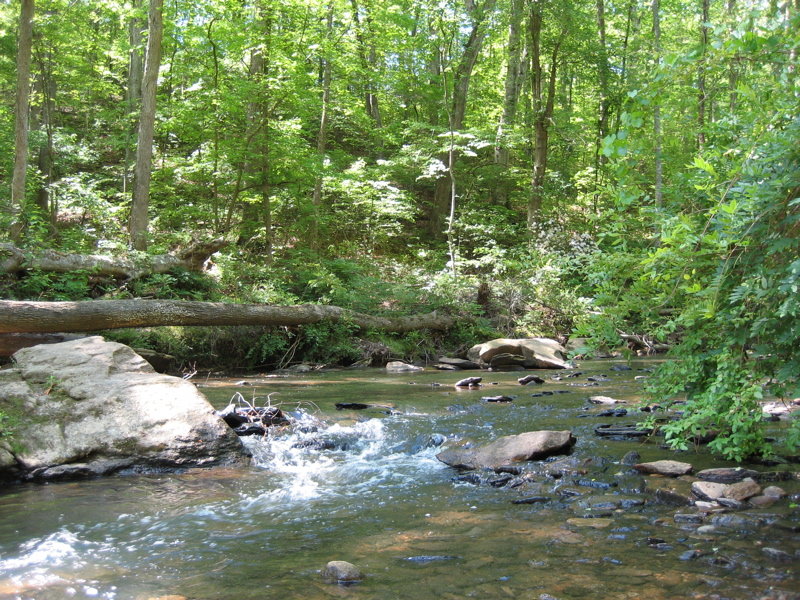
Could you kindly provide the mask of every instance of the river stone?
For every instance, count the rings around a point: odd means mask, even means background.
[[[363,577],[362,572],[354,565],[346,561],[340,561],[336,560],[328,562],[325,569],[322,574],[323,578],[332,582],[344,582],[344,583],[360,581]]]
[[[764,496],[773,497],[779,499],[784,497],[788,494],[783,488],[776,486],[769,486],[764,488],[762,492]]]
[[[649,474],[658,474],[671,477],[676,477],[688,474],[692,471],[692,464],[669,460],[660,460],[655,462],[641,463],[634,465],[635,469],[641,472]]]
[[[691,489],[693,494],[702,500],[710,501],[714,501],[723,496],[728,486],[727,484],[705,481],[696,481],[692,483]]]
[[[466,449],[462,448],[454,448],[445,450],[436,456],[440,461],[457,468],[472,469],[490,468],[494,469],[511,463],[544,458],[552,455],[566,453],[574,445],[576,440],[570,431],[551,431],[543,430],[502,437],[482,447]]]
[[[405,372],[417,372],[425,370],[421,367],[413,365],[400,361],[392,361],[387,363],[386,368],[385,366],[387,372],[392,372],[396,373]]]
[[[747,478],[740,482],[729,485],[723,495],[726,498],[742,502],[761,493],[761,487],[751,478]]]
[[[734,483],[742,480],[748,477],[756,477],[758,472],[740,467],[732,468],[714,468],[701,470],[695,475],[700,479],[720,483]]]
[[[597,395],[588,398],[588,401],[593,404],[609,405],[613,405],[621,403],[625,403],[625,401],[616,399],[607,396]]]
[[[468,352],[466,358],[483,366],[492,365],[492,360],[495,356],[503,354],[521,357],[519,364],[527,368],[567,368],[565,349],[557,341],[546,338],[527,338],[515,339],[501,338],[473,346]]]
[[[15,353],[16,368],[6,370],[0,380],[0,405],[15,406],[25,417],[17,432],[18,439],[24,441],[24,448],[15,454],[14,476],[25,479],[69,478],[110,474],[121,470],[134,471],[163,470],[240,462],[245,456],[241,442],[192,383],[180,378],[157,374],[149,363],[127,346],[92,336],[71,341],[25,348]]]
[[[444,365],[448,365],[456,367],[462,370],[475,370],[480,369],[480,365],[474,361],[463,359],[457,358],[443,357],[439,357],[438,362]]]

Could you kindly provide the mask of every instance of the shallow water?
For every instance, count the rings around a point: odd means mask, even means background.
[[[379,370],[328,372],[289,377],[248,378],[252,386],[234,386],[232,381],[196,381],[215,406],[223,408],[237,391],[248,401],[277,404],[300,419],[300,426],[268,440],[247,439],[256,457],[252,467],[14,487],[0,495],[0,598],[48,599],[70,598],[145,599],[174,594],[198,600],[243,600],[273,598],[560,598],[733,598],[792,597],[800,591],[798,572],[800,513],[787,499],[767,509],[745,511],[751,520],[698,535],[698,524],[675,522],[674,513],[694,513],[693,508],[669,506],[636,491],[644,479],[626,474],[618,459],[635,448],[645,461],[671,457],[690,462],[698,469],[722,464],[699,451],[676,456],[660,448],[658,438],[649,442],[602,440],[592,433],[598,423],[634,423],[641,417],[590,417],[606,407],[588,407],[587,396],[602,393],[634,403],[640,399],[641,380],[653,362],[632,363],[633,371],[611,371],[612,362],[582,364],[580,377],[551,380],[570,372],[542,371],[546,384],[521,387],[515,382],[520,373],[484,373],[484,389],[456,391],[451,384],[470,373],[432,372],[391,375]],[[442,434],[450,444],[466,441],[485,443],[499,436],[531,430],[570,428],[578,438],[567,475],[557,479],[539,474],[540,463],[530,465],[532,481],[514,489],[454,482],[457,472],[436,460],[431,434]],[[367,574],[363,582],[347,587],[324,583],[319,572],[329,560],[350,560]],[[359,402],[382,405],[365,411],[335,410],[335,402]],[[512,404],[482,403],[482,395],[516,395]],[[547,500],[536,504],[512,504],[512,500],[539,494]],[[587,377],[602,374],[610,380],[587,388]],[[576,484],[577,480],[615,485],[606,490]],[[788,554],[770,557],[762,548],[776,548]],[[797,493],[797,480],[777,484]],[[307,444],[323,442],[332,448],[321,450]],[[700,555],[687,560],[686,552],[694,548]],[[620,499],[630,499],[633,506],[618,507]],[[544,391],[565,393],[531,397]]]

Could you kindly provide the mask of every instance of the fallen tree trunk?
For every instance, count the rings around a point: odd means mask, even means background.
[[[50,272],[62,272],[87,271],[97,275],[135,279],[145,275],[166,273],[180,267],[192,271],[202,271],[205,263],[213,253],[226,246],[227,242],[221,239],[216,239],[211,241],[197,242],[176,254],[169,254],[148,256],[144,255],[140,258],[118,257],[103,255],[66,254],[52,250],[34,251],[20,249],[10,244],[0,244],[0,273],[13,273],[30,269],[37,269]]]
[[[0,333],[78,332],[120,328],[183,325],[220,326],[243,325],[272,326],[299,325],[328,321],[351,323],[360,329],[377,329],[395,332],[429,329],[444,330],[454,325],[456,318],[434,312],[418,315],[386,317],[358,313],[336,306],[312,305],[279,306],[167,300],[98,300],[70,302],[19,301],[0,301]]]

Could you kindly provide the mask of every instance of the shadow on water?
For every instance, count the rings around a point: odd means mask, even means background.
[[[315,373],[291,378],[253,377],[242,387],[231,381],[198,382],[215,407],[222,408],[236,392],[261,405],[268,399],[301,420],[292,430],[263,440],[249,439],[256,459],[253,467],[15,487],[0,496],[0,599],[27,598],[44,600],[70,598],[145,599],[171,595],[200,600],[284,598],[556,598],[562,600],[584,598],[794,598],[798,589],[798,509],[785,499],[771,507],[699,519],[693,507],[670,505],[676,497],[643,492],[646,480],[619,462],[628,451],[638,451],[642,461],[670,458],[689,461],[698,469],[719,464],[701,451],[675,456],[659,447],[660,440],[607,441],[593,434],[598,423],[636,423],[642,382],[653,362],[635,362],[630,370],[614,371],[610,362],[585,363],[576,378],[570,372],[544,371],[545,384],[519,386],[516,373],[483,373],[483,389],[458,391],[452,384],[465,373],[431,372],[392,375],[378,370]],[[538,429],[570,429],[579,439],[570,457],[531,463],[498,485],[497,474],[483,472],[455,481],[459,473],[435,459],[439,444],[485,443],[500,436]],[[325,583],[318,574],[328,560],[348,560],[367,574],[360,584],[344,587]],[[587,404],[588,396],[603,394],[627,401],[628,416],[599,417],[604,408]],[[364,410],[336,410],[337,402],[381,405]],[[648,488],[666,483],[688,491],[689,482],[646,479]],[[482,402],[486,395],[511,395],[511,403]],[[778,483],[790,492],[797,492],[796,480]]]

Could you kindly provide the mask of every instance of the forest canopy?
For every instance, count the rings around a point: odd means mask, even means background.
[[[659,369],[648,391],[655,400],[686,399],[684,419],[665,426],[667,441],[680,448],[711,430],[719,433],[711,448],[735,460],[773,452],[762,431],[759,402],[765,394],[787,399],[799,397],[800,89],[797,70],[800,41],[800,0],[597,0],[591,3],[548,0],[199,0],[191,2],[21,0],[0,5],[0,242],[27,252],[46,250],[146,262],[149,256],[180,252],[198,242],[225,239],[206,273],[181,269],[132,277],[106,277],[89,268],[62,273],[31,266],[0,274],[0,297],[13,300],[180,299],[277,304],[319,303],[373,315],[406,315],[440,309],[459,318],[451,333],[386,335],[382,339],[394,355],[408,358],[461,349],[483,334],[585,337],[590,348],[624,348],[624,340],[639,339],[643,348],[671,346],[674,358]],[[358,359],[360,349],[352,326],[320,323],[297,329],[128,332],[132,339],[198,360],[223,355],[251,366],[287,364],[297,358],[344,364]],[[796,448],[800,434],[796,420],[787,442]]]

